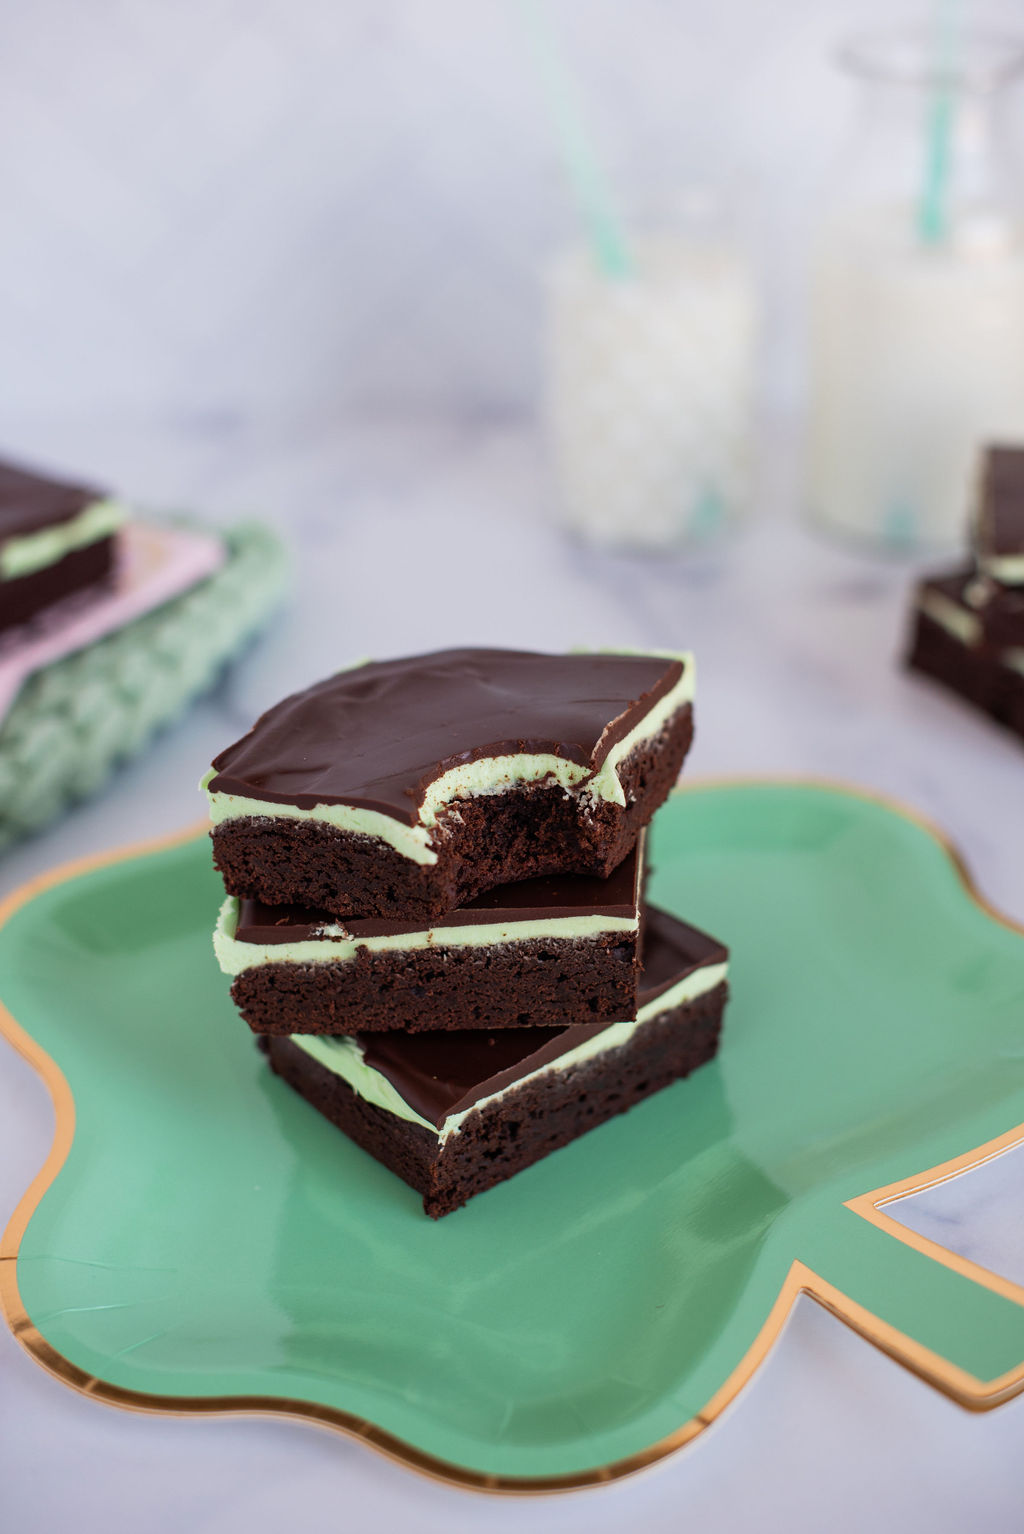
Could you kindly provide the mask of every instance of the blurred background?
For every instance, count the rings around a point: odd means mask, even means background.
[[[535,57],[517,0],[346,0],[281,0],[76,4],[43,0],[9,12],[0,67],[0,171],[6,208],[0,260],[0,319],[8,365],[0,371],[0,406],[5,414],[70,412],[183,420],[374,409],[525,414],[536,406],[541,340],[540,262],[574,230],[574,213]],[[889,19],[888,4],[727,1],[712,6],[652,0],[552,0],[548,15],[585,93],[594,139],[619,185],[657,196],[687,181],[736,184],[770,288],[770,397],[790,404],[799,386],[793,339],[805,242],[819,180],[849,104],[829,58],[843,30]]]
[[[249,0],[74,4],[67,0],[9,8],[0,63],[0,174],[4,206],[0,261],[0,405],[8,440],[19,417],[66,415],[222,426],[250,416],[273,419],[386,411],[527,415],[537,410],[542,338],[541,264],[579,228],[526,8],[515,0],[345,0]],[[723,194],[754,260],[763,311],[758,391],[766,407],[793,413],[805,395],[806,280],[810,235],[859,102],[833,61],[843,38],[903,20],[886,0],[720,0],[713,5],[663,0],[548,0],[546,21],[584,102],[588,130],[626,217],[637,207],[667,218],[681,189],[695,186]],[[998,31],[1022,22],[1019,2],[989,0],[981,19]]]

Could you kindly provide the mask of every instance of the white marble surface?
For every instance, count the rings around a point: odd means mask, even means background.
[[[6,445],[95,472],[154,502],[189,504],[220,517],[261,510],[287,526],[296,544],[301,598],[216,692],[93,803],[0,862],[0,894],[64,859],[176,827],[202,814],[194,783],[213,752],[280,693],[354,657],[464,641],[563,646],[577,641],[695,647],[701,664],[699,732],[691,772],[837,776],[898,797],[937,821],[961,848],[986,895],[1024,921],[1024,757],[1019,746],[896,668],[909,566],[887,565],[816,540],[797,523],[789,433],[768,433],[750,526],[714,553],[654,561],[597,555],[570,546],[553,523],[541,458],[528,432],[494,423],[456,426],[347,422],[275,431],[219,427],[177,435],[27,423]],[[248,1419],[194,1421],[120,1413],[74,1395],[40,1371],[3,1332],[0,1351],[0,1526],[21,1529],[140,1527],[158,1534],[244,1528],[257,1534],[291,1523],[309,1533],[414,1525],[419,1530],[611,1530],[626,1522],[652,1530],[700,1527],[707,1534],[843,1531],[1019,1526],[1024,1399],[979,1416],[959,1410],[804,1300],[754,1383],[712,1429],[670,1462],[610,1489],[530,1502],[482,1498],[424,1482],[337,1436],[300,1424]],[[1016,1152],[903,1208],[907,1223],[1024,1282],[1024,1159]],[[5,1220],[46,1152],[52,1118],[44,1089],[20,1059],[0,1046],[0,1220]]]

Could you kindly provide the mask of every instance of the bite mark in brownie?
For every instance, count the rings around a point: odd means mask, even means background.
[[[502,650],[454,650],[355,667],[286,700],[262,716],[249,734],[217,757],[204,783],[210,798],[215,860],[231,893],[255,896],[269,904],[304,904],[342,915],[435,917],[496,884],[562,871],[606,875],[622,858],[657,805],[648,801],[634,814],[638,780],[655,772],[653,753],[673,755],[675,778],[692,735],[693,657],[605,653],[561,656]]]
[[[430,864],[413,863],[379,838],[347,832],[323,823],[272,817],[228,819],[212,829],[213,857],[229,894],[253,897],[268,905],[300,904],[344,918],[362,916],[434,919],[497,885],[563,872],[606,878],[630,852],[639,833],[674,786],[693,737],[692,708],[686,703],[653,739],[641,742],[618,769],[625,804],[566,792],[560,785],[543,782],[457,800],[441,818],[432,838],[437,860]]]

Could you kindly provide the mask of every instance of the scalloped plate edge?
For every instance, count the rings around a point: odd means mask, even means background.
[[[663,1438],[630,1456],[582,1472],[531,1477],[488,1474],[430,1455],[366,1419],[310,1401],[262,1395],[197,1397],[160,1395],[128,1390],[93,1376],[59,1353],[38,1330],[23,1305],[17,1281],[17,1256],[29,1221],[66,1160],[74,1136],[75,1106],[69,1085],[58,1066],[0,1003],[0,1032],[40,1076],[50,1093],[55,1113],[55,1134],[45,1161],[18,1204],[0,1240],[0,1309],[14,1337],[36,1362],[64,1384],[92,1398],[123,1409],[172,1415],[258,1414],[306,1420],[364,1442],[391,1459],[430,1478],[471,1490],[504,1493],[548,1493],[603,1485],[655,1464],[698,1436],[735,1400],[774,1346],[798,1297],[805,1293],[874,1346],[967,1409],[990,1410],[1024,1389],[1024,1364],[990,1381],[981,1381],[874,1315],[798,1260],[793,1263],[764,1324],[744,1358],[702,1410]],[[908,1246],[1024,1307],[1024,1288],[899,1224],[885,1209],[895,1201],[965,1173],[1024,1142],[1024,1124],[941,1165],[851,1199],[845,1206]],[[695,779],[674,792],[766,786],[803,787],[844,794],[877,804],[922,828],[947,854],[968,897],[993,920],[1024,936],[1024,926],[997,910],[978,890],[960,854],[942,831],[920,814],[888,796],[834,780],[780,776]],[[27,882],[0,903],[0,926],[41,892],[102,867],[173,848],[206,833],[205,820],[180,831],[71,861]]]

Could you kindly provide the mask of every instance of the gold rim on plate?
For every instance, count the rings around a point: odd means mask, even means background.
[[[39,1074],[50,1092],[56,1119],[53,1141],[45,1161],[18,1204],[0,1240],[0,1309],[16,1339],[46,1371],[78,1392],[122,1409],[175,1415],[260,1414],[306,1420],[358,1439],[391,1459],[430,1478],[470,1490],[506,1493],[543,1493],[572,1490],[610,1483],[651,1465],[678,1450],[708,1427],[741,1392],[775,1344],[798,1296],[806,1294],[873,1345],[968,1410],[990,1410],[1024,1389],[1024,1363],[992,1380],[982,1381],[884,1322],[798,1260],[793,1263],[764,1324],[744,1358],[700,1412],[654,1444],[622,1459],[585,1471],[547,1476],[506,1476],[475,1471],[426,1453],[364,1418],[312,1402],[261,1395],[169,1396],[128,1390],[97,1378],[65,1358],[40,1334],[21,1301],[16,1272],[20,1244],[31,1217],[63,1165],[74,1137],[75,1105],[62,1071],[0,1003],[0,1032]],[[909,1247],[1024,1307],[1023,1287],[913,1231],[886,1213],[890,1204],[972,1170],[1024,1142],[1024,1123],[946,1163],[850,1199],[845,1206]],[[1024,936],[1024,927],[998,910],[978,891],[963,859],[944,833],[920,814],[885,795],[823,778],[743,778],[695,780],[676,790],[683,793],[712,787],[793,786],[838,792],[879,804],[922,828],[947,854],[968,897],[993,920]],[[102,867],[178,846],[207,832],[206,821],[175,833],[75,860],[31,880],[0,903],[0,926],[38,893]]]

